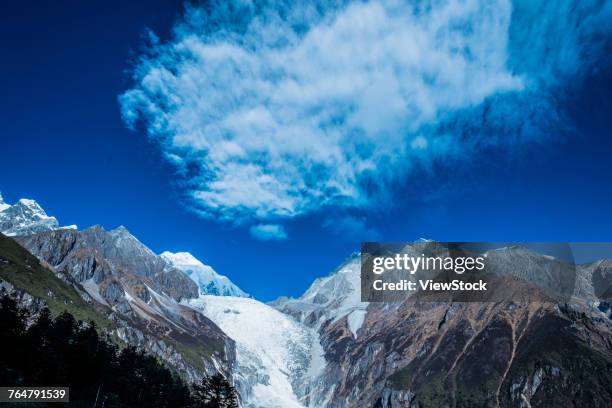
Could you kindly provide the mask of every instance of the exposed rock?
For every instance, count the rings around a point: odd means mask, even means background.
[[[402,302],[364,304],[355,299],[355,285],[346,284],[358,279],[359,270],[351,259],[335,273],[316,281],[300,299],[281,298],[271,304],[295,319],[318,330],[327,361],[324,372],[314,386],[315,406],[341,408],[382,407],[461,407],[484,406],[516,407],[581,406],[603,407],[612,406],[612,391],[609,386],[612,379],[612,323],[604,312],[608,310],[605,302],[598,302],[597,287],[604,287],[608,280],[607,261],[577,267],[575,293],[571,303],[449,303],[419,302],[409,299]],[[516,247],[498,251],[490,258],[499,263],[498,271],[513,276],[524,274],[527,265],[535,265],[539,272],[551,279],[542,284],[550,285],[564,266],[557,260]],[[355,336],[348,318],[356,310],[367,311]],[[521,271],[512,271],[512,265],[516,265]]]
[[[33,297],[29,293],[21,291],[15,288],[10,282],[0,279],[0,297],[9,296],[14,299],[19,307],[27,310],[29,314],[27,324],[28,326],[37,319],[41,310],[47,305],[43,300]]]
[[[211,321],[201,314],[176,302],[198,295],[198,288],[185,274],[174,268],[142,244],[123,227],[107,232],[102,227],[96,226],[83,231],[69,230],[54,230],[14,238],[55,272],[56,276],[73,286],[85,300],[93,304],[113,321],[117,327],[117,335],[128,343],[155,354],[190,380],[198,381],[203,375],[220,371],[229,377],[235,360],[234,343]]]
[[[97,285],[106,279],[121,278],[131,275],[140,276],[144,282],[160,293],[166,294],[177,301],[198,296],[198,289],[194,282],[179,270],[170,266],[167,262],[141,243],[123,227],[108,232],[98,225],[82,231],[66,230],[51,231],[15,238],[29,251],[52,266],[57,271],[71,276],[78,283],[93,278]]]
[[[387,388],[383,388],[382,394],[380,398],[376,403],[374,408],[410,408],[413,400],[416,395],[409,390],[394,390]]]

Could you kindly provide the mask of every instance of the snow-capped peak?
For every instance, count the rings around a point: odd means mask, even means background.
[[[110,231],[113,233],[117,234],[132,235],[127,228],[123,225],[119,225],[119,226],[112,230]]]
[[[40,206],[35,200],[30,199],[20,198],[16,204],[16,205],[20,205],[31,209],[36,212],[41,213],[45,215],[44,211]]]
[[[27,235],[45,231],[67,228],[76,229],[76,226],[60,227],[56,218],[47,215],[40,205],[34,200],[23,198],[13,205],[7,204],[0,194],[0,232],[8,236]]]
[[[360,253],[354,253],[348,258],[332,273],[325,277],[317,278],[303,295],[299,298],[280,298],[270,303],[275,308],[318,330],[323,322],[330,320],[334,322],[346,317],[349,328],[355,337],[357,337],[357,331],[362,327],[369,303],[361,301],[360,282]]]
[[[161,254],[161,256],[172,262],[176,267],[176,265],[206,267],[203,263],[196,258],[189,252],[181,252],[173,253],[166,251]]]
[[[174,253],[167,251],[160,255],[165,260],[172,266],[182,271],[194,281],[198,286],[200,294],[204,294],[226,296],[249,297],[249,295],[243,291],[233,283],[225,276],[219,274],[211,267],[201,262],[191,254],[187,252],[182,252]]]

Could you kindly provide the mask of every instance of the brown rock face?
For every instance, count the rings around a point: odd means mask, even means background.
[[[608,276],[607,261],[578,267],[576,294],[568,304],[540,303],[483,302],[479,303],[417,302],[413,299],[397,302],[362,304],[354,296],[359,272],[355,260],[350,260],[329,277],[318,279],[300,299],[280,299],[272,305],[307,325],[318,329],[325,354],[326,366],[322,375],[314,384],[311,394],[316,406],[340,408],[481,407],[612,407],[612,323],[599,302],[597,292],[606,287]],[[529,263],[535,258],[542,271],[546,271],[548,261],[530,253]],[[365,310],[365,318],[355,326],[355,315]],[[519,256],[513,252],[514,261],[520,261]]]
[[[184,273],[172,267],[163,259],[141,243],[122,226],[109,232],[98,226],[81,231],[71,230],[55,230],[15,238],[19,243],[53,270],[58,277],[71,284],[87,299],[108,316],[116,324],[116,334],[126,342],[143,348],[157,355],[188,378],[197,382],[204,374],[216,372],[218,367],[229,376],[235,359],[235,344],[214,323],[201,314],[177,302],[198,296],[198,287]]]
[[[330,407],[456,407],[587,406],[608,407],[612,401],[612,391],[609,385],[612,378],[612,327],[609,320],[581,305],[563,306],[536,304],[525,305],[505,304],[426,304],[404,303],[395,308],[371,304],[357,338],[348,330],[346,318],[321,327],[321,336],[328,364],[321,383],[333,384],[333,388],[320,389],[321,395],[331,391]]]
[[[110,276],[120,277],[130,274],[139,276],[149,282],[152,289],[166,294],[178,301],[185,298],[197,297],[198,293],[196,284],[181,272],[171,267],[161,258],[140,242],[123,227],[108,232],[98,225],[82,231],[70,230],[57,230],[16,238],[22,245],[36,256],[67,276],[71,276],[78,283],[93,278],[99,283]]]

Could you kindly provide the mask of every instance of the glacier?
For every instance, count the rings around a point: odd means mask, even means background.
[[[310,386],[321,373],[325,365],[324,353],[317,332],[296,321],[289,316],[255,299],[240,297],[203,295],[196,299],[182,301],[187,305],[199,311],[213,321],[231,338],[236,342],[236,367],[234,381],[242,398],[242,406],[248,408],[298,408],[315,407],[309,395]]]

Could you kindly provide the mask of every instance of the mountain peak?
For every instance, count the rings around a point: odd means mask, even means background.
[[[204,266],[204,264],[196,258],[189,252],[179,252],[173,253],[169,251],[165,251],[159,256],[161,256],[169,261],[174,264],[188,265],[199,266]]]
[[[121,225],[109,231],[110,235],[121,241],[126,242],[130,242],[134,245],[142,247],[148,251],[146,252],[153,252],[147,247],[123,225]]]
[[[249,295],[243,291],[237,286],[227,277],[219,274],[211,267],[203,263],[188,252],[183,252],[173,253],[165,250],[160,256],[170,265],[178,269],[184,273],[193,281],[197,284],[201,295],[207,294],[211,295],[249,297]]]
[[[21,198],[21,200],[20,198],[16,204],[17,205],[19,205],[38,210],[44,212],[44,211],[41,207],[36,201],[31,199]]]
[[[113,233],[125,235],[132,235],[127,228],[123,225],[119,225],[119,226],[109,232]]]
[[[22,198],[13,205],[7,204],[0,194],[0,232],[6,235],[11,236],[27,235],[45,231],[60,229],[65,227],[60,227],[56,218],[49,216],[35,200]],[[71,226],[67,228],[76,228],[76,226]]]

